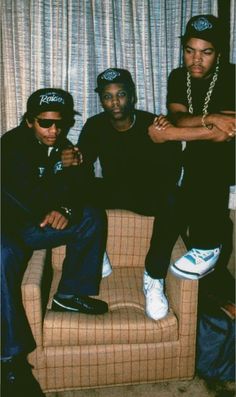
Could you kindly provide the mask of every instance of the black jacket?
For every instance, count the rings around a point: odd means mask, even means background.
[[[83,202],[75,202],[71,188],[73,181],[73,167],[63,169],[60,158],[62,149],[72,143],[66,137],[60,136],[56,145],[48,157],[48,147],[40,143],[36,138],[32,130],[24,126],[20,126],[5,133],[1,139],[1,160],[2,166],[1,170],[2,184],[2,226],[20,226],[26,222],[37,223],[51,210],[57,210],[60,212],[60,207],[67,207],[72,208],[72,219],[77,221],[80,218]],[[83,171],[81,166],[81,180],[83,180]],[[76,169],[77,175],[80,174]]]

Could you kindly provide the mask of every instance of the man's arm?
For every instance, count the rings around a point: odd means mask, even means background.
[[[87,170],[88,174],[91,176],[95,176],[95,169],[94,164],[97,159],[99,155],[98,150],[98,141],[100,133],[100,128],[105,128],[102,126],[99,125],[101,124],[96,124],[93,119],[88,119],[82,129],[77,144],[81,151],[83,155],[83,159],[84,165]]]
[[[222,142],[230,140],[235,134],[235,133],[230,132],[230,135],[220,130],[214,126],[210,129],[206,127],[191,126],[187,126],[181,127],[175,126],[169,122],[166,116],[161,115],[156,117],[153,124],[148,127],[148,133],[152,141],[156,143],[163,143],[169,141],[183,141],[206,140],[210,140],[214,142]]]
[[[220,142],[226,141],[234,135],[235,123],[235,109],[233,100],[235,87],[233,87],[234,83],[234,74],[231,67],[227,72],[227,78],[223,91],[222,88],[219,95],[223,95],[220,99],[220,111],[216,113],[212,113],[205,115],[194,115],[189,113],[186,95],[186,72],[185,68],[177,68],[171,72],[168,81],[167,100],[168,116],[172,124],[178,127],[189,128],[189,130],[185,130],[183,134],[179,138],[186,141],[193,140],[210,140]],[[208,132],[206,127],[210,128]],[[232,75],[232,79],[228,77]],[[214,130],[215,134],[211,134]]]
[[[194,116],[189,113],[187,108],[182,104],[178,103],[172,103],[168,105],[169,114],[169,118],[174,125],[180,127],[201,127],[202,125],[201,121],[202,117],[203,116]]]
[[[170,118],[173,124],[178,127],[196,127],[209,126],[209,130],[213,126],[223,133],[220,139],[224,140],[223,139],[223,135],[226,141],[231,134],[235,132],[236,124],[235,116],[235,112],[225,110],[219,113],[209,114],[205,116],[199,115],[196,116],[189,113],[186,107],[182,104],[174,103],[169,103],[169,112]],[[212,136],[210,133],[208,139],[212,140]]]

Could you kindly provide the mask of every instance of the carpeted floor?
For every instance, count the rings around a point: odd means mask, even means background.
[[[126,386],[121,386],[102,388],[60,392],[55,392],[47,393],[45,397],[236,397],[235,388],[235,383],[232,382],[208,384],[203,380],[196,377],[191,381],[176,381],[153,384],[149,384]]]

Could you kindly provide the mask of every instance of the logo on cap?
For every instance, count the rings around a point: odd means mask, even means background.
[[[60,96],[53,92],[49,93],[40,95],[39,107],[40,106],[46,104],[63,104],[64,106],[65,102],[64,99]]]
[[[213,25],[209,22],[207,18],[203,17],[201,17],[199,18],[193,22],[192,21],[192,26],[193,26],[195,30],[200,32],[208,29],[212,29]]]
[[[101,79],[108,80],[108,81],[112,81],[119,76],[120,76],[120,73],[119,72],[112,69],[108,69],[108,70],[104,72],[104,73],[101,77]]]

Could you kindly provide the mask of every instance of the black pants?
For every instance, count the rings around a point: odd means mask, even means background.
[[[210,180],[206,183],[194,182],[192,179],[190,182],[186,181],[181,189],[180,200],[181,210],[182,228],[188,228],[188,244],[189,248],[211,249],[222,245],[228,232],[229,224],[230,223],[229,216],[228,202],[229,198],[229,186],[220,185],[218,180],[214,182]]]
[[[90,205],[97,206],[107,209],[124,209],[135,212],[142,215],[155,217],[150,245],[145,261],[145,267],[149,275],[156,279],[165,278],[170,264],[170,260],[172,251],[180,231],[180,225],[179,212],[177,208],[178,196],[178,188],[169,189],[165,186],[161,187],[157,186],[150,187],[147,182],[146,187],[142,182],[141,185],[120,183],[120,184],[111,183],[102,178],[96,178],[90,187],[87,199]]]
[[[230,216],[230,212],[228,208],[229,192],[229,185],[220,184],[220,180],[216,181],[209,180],[209,183],[196,183],[194,184],[187,181],[181,190],[180,198],[182,219],[182,234],[188,249],[195,248],[209,249],[221,246],[222,249],[214,272],[201,279],[199,283],[199,300],[205,305],[207,296],[212,295],[216,297],[219,302],[229,299],[235,301],[235,279],[227,269],[228,262],[233,248],[233,225]],[[185,233],[188,228],[187,236]]]

